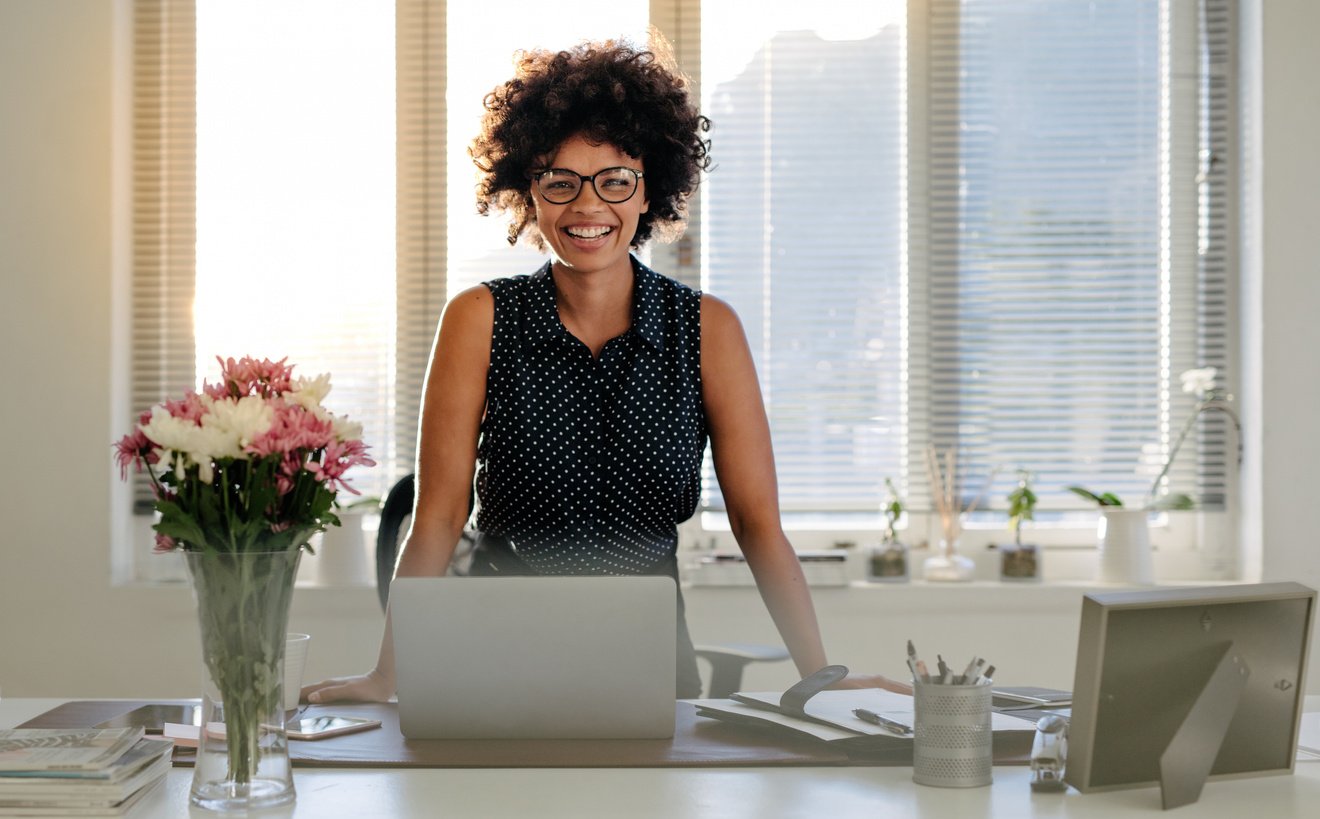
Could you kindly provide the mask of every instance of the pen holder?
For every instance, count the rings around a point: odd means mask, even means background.
[[[960,685],[917,682],[914,686],[914,700],[915,708],[913,781],[919,784],[942,787],[977,787],[992,784],[991,684],[987,682],[975,685]]]

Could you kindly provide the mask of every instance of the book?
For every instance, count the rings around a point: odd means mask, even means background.
[[[108,768],[144,736],[144,729],[139,727],[112,729],[0,729],[0,776],[38,772],[96,772]]]
[[[14,802],[31,802],[64,801],[81,804],[89,802],[101,803],[122,801],[153,780],[165,775],[172,763],[172,743],[152,738],[143,738],[110,767],[104,770],[105,776],[89,776],[71,775],[67,772],[36,772],[28,774],[0,777],[0,807],[11,807]]]
[[[18,806],[8,806],[0,805],[0,816],[23,816],[28,817],[39,816],[62,817],[107,816],[123,816],[133,809],[145,796],[156,788],[165,777],[161,776],[140,788],[125,799],[116,803],[95,803],[84,805],[70,805],[42,803]]]
[[[1043,709],[1067,707],[1071,705],[1072,692],[1064,690],[1032,686],[1015,686],[1011,687],[995,687],[992,691],[994,707],[1006,707],[1035,705]]]

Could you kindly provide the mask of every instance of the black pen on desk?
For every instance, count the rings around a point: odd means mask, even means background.
[[[862,708],[857,708],[853,710],[854,715],[866,722],[882,727],[892,732],[902,735],[907,735],[912,733],[912,729],[906,725],[886,718],[868,709]]]

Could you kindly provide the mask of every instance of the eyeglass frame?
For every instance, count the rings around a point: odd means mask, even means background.
[[[597,197],[603,202],[610,204],[620,204],[630,201],[636,194],[640,186],[638,182],[644,178],[645,172],[624,166],[612,166],[601,170],[591,175],[583,175],[566,168],[550,168],[532,173],[531,177],[538,194],[549,204],[564,205],[574,202],[581,194],[589,182]],[[634,186],[628,196],[623,199],[615,200],[607,199],[596,185],[596,178],[602,174],[620,170],[630,172],[634,177]],[[580,181],[577,191],[571,198],[561,202],[556,202],[552,200],[542,191],[540,183],[541,178],[548,174],[556,172],[576,176]]]

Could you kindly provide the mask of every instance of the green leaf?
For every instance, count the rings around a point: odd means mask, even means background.
[[[1195,501],[1188,495],[1181,493],[1177,493],[1158,498],[1149,508],[1160,510],[1166,510],[1183,511],[1190,510],[1195,508]]]
[[[1123,507],[1122,501],[1116,496],[1108,492],[1098,495],[1091,491],[1079,486],[1069,486],[1067,489],[1077,495],[1102,507]]]

